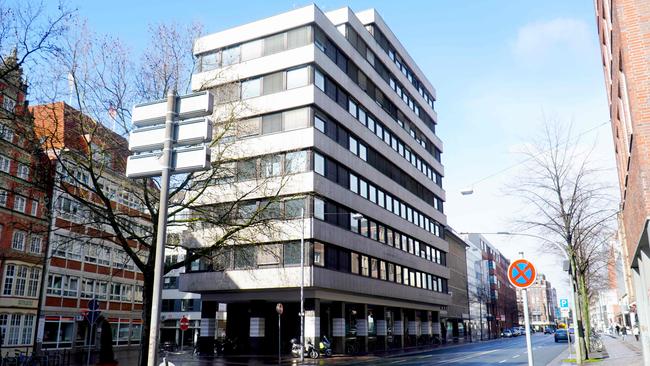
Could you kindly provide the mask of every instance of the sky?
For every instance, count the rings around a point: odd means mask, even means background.
[[[437,90],[438,134],[445,143],[442,158],[445,166],[446,214],[450,225],[458,232],[485,232],[514,231],[515,221],[523,209],[520,202],[507,195],[504,188],[522,174],[520,148],[538,133],[544,119],[553,118],[573,126],[574,132],[591,131],[581,136],[581,143],[597,146],[594,157],[598,165],[606,169],[602,176],[603,181],[616,185],[615,164],[607,101],[592,0],[572,1],[561,0],[537,1],[449,1],[317,1],[316,5],[326,11],[348,6],[355,11],[375,7]],[[102,1],[72,1],[94,31],[117,35],[136,51],[146,46],[148,25],[163,22],[203,22],[207,34],[311,4],[306,1],[132,1],[114,0],[109,3]],[[557,288],[560,298],[568,293],[560,258],[540,251],[540,242],[529,238],[489,235],[487,239],[512,260],[522,251]],[[464,196],[459,191],[472,186],[475,194]]]

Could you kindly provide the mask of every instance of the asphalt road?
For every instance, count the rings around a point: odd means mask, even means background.
[[[527,365],[527,358],[525,336],[506,338],[493,341],[465,344],[449,348],[443,348],[417,354],[385,358],[350,364],[359,365],[389,365],[393,366],[438,365],[464,365],[468,366],[489,365]],[[545,365],[549,363],[568,347],[567,343],[555,343],[552,335],[546,335],[535,333],[532,337],[533,352],[535,365]]]

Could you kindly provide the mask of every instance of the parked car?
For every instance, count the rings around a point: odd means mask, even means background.
[[[512,328],[513,337],[514,336],[520,336],[522,334],[520,330],[518,329],[520,328]]]
[[[502,331],[501,336],[504,337],[508,338],[513,336],[513,334],[511,330],[510,329],[506,329]]]
[[[545,327],[544,330],[544,334],[553,334],[554,332],[553,328],[549,327]]]
[[[521,335],[526,335],[526,328],[522,326],[518,327],[519,330]]]
[[[554,340],[556,343],[561,342],[568,342],[570,336],[566,329],[557,329],[554,335]]]

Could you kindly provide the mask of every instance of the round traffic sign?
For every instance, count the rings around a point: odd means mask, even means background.
[[[187,317],[183,316],[180,320],[180,330],[185,331],[189,329],[189,320]]]
[[[511,263],[508,269],[508,276],[509,280],[515,287],[522,288],[526,288],[532,285],[536,278],[536,269],[532,263],[524,259],[520,259]]]
[[[281,303],[277,303],[276,308],[276,312],[280,315],[282,315],[283,311],[283,304]]]
[[[87,306],[89,310],[94,311],[98,310],[100,306],[99,301],[95,300],[97,299],[93,299],[89,301]]]

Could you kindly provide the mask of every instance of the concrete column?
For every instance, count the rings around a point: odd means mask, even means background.
[[[644,360],[644,364],[650,365],[650,302],[647,297],[647,294],[650,293],[650,259],[647,252],[646,253],[647,248],[643,248],[640,252],[638,264],[638,270],[632,270],[634,284],[636,288],[637,312],[639,318],[641,343]]]
[[[333,302],[331,307],[332,327],[332,344],[333,352],[338,353],[345,353],[345,303],[341,302]]]
[[[416,345],[417,335],[417,320],[416,311],[411,309],[406,309],[408,310],[404,310],[404,315],[405,319],[404,326],[406,327],[405,332],[405,347],[412,347]]]
[[[404,311],[402,308],[394,309],[394,324],[393,331],[394,343],[400,348],[404,348],[405,343],[404,342]]]
[[[373,316],[375,324],[376,334],[376,339],[375,350],[387,350],[387,325],[385,315],[386,309],[382,306],[373,306]]]
[[[268,304],[264,301],[251,301],[250,304],[249,333],[249,342],[251,354],[262,354],[264,351],[263,347],[264,345],[265,330],[266,325],[265,316],[265,307]]]
[[[357,312],[357,339],[359,346],[359,352],[367,352],[368,348],[368,324],[367,319],[368,313],[367,308],[368,310],[367,304],[359,304],[356,306]]]
[[[421,323],[421,332],[423,336],[425,336],[427,344],[428,343],[430,343],[432,334],[432,330],[431,311],[424,311],[422,316]]]
[[[311,341],[313,345],[317,347],[320,341],[321,334],[320,325],[320,299],[310,298],[312,299],[306,299],[305,304],[305,338],[306,342]]]
[[[207,301],[203,300],[201,304],[200,335],[199,333],[197,348],[200,355],[209,356],[214,355],[214,345],[216,325],[216,315],[218,304],[216,301]]]

